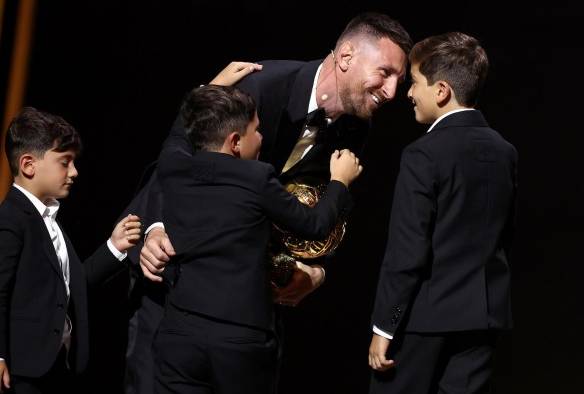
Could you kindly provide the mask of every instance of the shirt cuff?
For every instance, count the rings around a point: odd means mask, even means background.
[[[156,222],[152,224],[147,228],[147,229],[144,234],[146,236],[152,229],[160,227],[161,228],[164,230],[165,228],[163,223],[161,222]]]
[[[373,332],[378,335],[390,340],[393,340],[393,334],[383,331],[377,327],[378,326],[373,325]]]
[[[110,237],[107,242],[107,245],[112,254],[120,261],[122,261],[127,257],[127,253],[125,252],[120,252],[113,244]]]

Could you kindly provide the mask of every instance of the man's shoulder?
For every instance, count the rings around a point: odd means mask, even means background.
[[[252,74],[247,78],[252,79],[256,79],[260,81],[266,81],[275,80],[295,74],[310,63],[305,61],[287,60],[265,60],[258,62],[264,66],[261,71]]]
[[[311,61],[281,60],[265,60],[258,62],[264,66],[261,71],[253,73],[248,76],[236,85],[239,89],[252,92],[256,90],[262,91],[267,88],[270,88],[270,93],[274,93],[273,89],[280,89],[276,91],[286,91],[284,88],[295,81],[297,76],[309,68],[316,70],[321,62],[320,60]]]

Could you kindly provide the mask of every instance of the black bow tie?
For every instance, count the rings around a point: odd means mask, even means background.
[[[318,108],[307,115],[306,127],[315,127],[319,130],[325,130],[329,125],[329,120],[327,120],[325,111],[323,108]]]

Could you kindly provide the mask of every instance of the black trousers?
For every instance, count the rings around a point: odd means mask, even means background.
[[[468,331],[470,332],[451,333],[436,335],[405,333],[399,336],[390,344],[389,357],[395,361],[395,367],[391,370],[384,372],[373,372],[370,387],[370,394],[390,393],[425,394],[433,393],[448,394],[470,394],[489,393],[492,370],[492,358],[494,351],[497,333],[488,331]]]
[[[189,394],[271,394],[274,389],[277,365],[277,341],[272,332],[217,320],[204,316],[180,310],[169,303],[154,341],[155,383],[155,393],[160,394],[176,393]]]
[[[80,380],[80,376],[76,375],[67,368],[66,361],[66,352],[64,346],[59,353],[55,362],[49,371],[43,376],[36,378],[25,377],[17,375],[11,375],[11,389],[7,392],[10,394],[51,394],[55,393],[64,394],[71,394],[85,392],[81,389]]]
[[[165,286],[157,283],[146,290],[139,289],[131,295],[140,299],[135,311],[129,322],[128,329],[128,342],[126,354],[126,367],[124,381],[124,390],[125,394],[154,394],[154,380],[153,376],[154,372],[154,364],[152,352],[152,346],[156,332],[164,315],[164,304],[167,291]]]

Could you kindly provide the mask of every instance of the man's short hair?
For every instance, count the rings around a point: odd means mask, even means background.
[[[384,14],[373,12],[368,12],[357,15],[349,22],[339,37],[336,44],[337,48],[345,41],[351,37],[359,35],[367,35],[379,39],[384,38],[388,38],[402,49],[407,55],[411,49],[413,44],[409,35],[399,22]]]
[[[453,32],[429,37],[415,44],[409,56],[410,63],[418,65],[420,73],[425,76],[430,85],[440,80],[446,81],[452,88],[459,104],[466,106],[472,106],[476,105],[478,97],[486,79],[488,71],[488,59],[486,53],[476,38],[459,32]]]
[[[5,141],[5,148],[12,175],[17,176],[19,172],[19,160],[22,155],[26,153],[32,153],[40,158],[44,157],[45,152],[51,150],[58,152],[63,152],[71,150],[78,154],[81,149],[81,139],[75,128],[62,118],[62,117],[38,110],[32,107],[25,107],[12,121],[8,129]]]
[[[227,86],[207,85],[208,86],[197,87],[187,94],[184,100],[180,111],[186,133],[194,150],[213,151],[219,151],[230,132],[237,131],[245,135],[247,126],[253,121],[256,111],[255,102],[251,96],[234,87]]]

